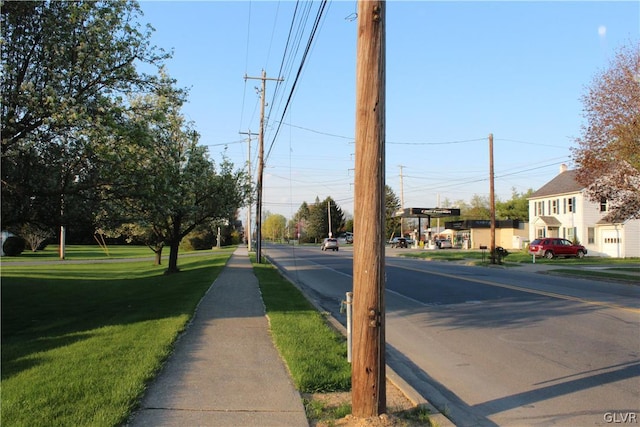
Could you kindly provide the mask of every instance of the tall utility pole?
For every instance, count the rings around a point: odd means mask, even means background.
[[[356,417],[366,418],[386,413],[385,355],[384,252],[385,190],[385,2],[378,0],[358,0],[358,8],[356,78],[356,139],[354,233],[356,237],[354,244],[354,254],[352,338],[352,414]]]
[[[250,195],[247,211],[247,233],[245,233],[247,237],[247,243],[248,251],[250,252],[252,248],[251,237],[251,233],[252,229],[251,222],[252,197]],[[247,132],[239,132],[239,134],[247,135],[248,149],[248,171],[249,179],[251,179],[251,136],[257,134],[253,134],[250,130]]]
[[[328,221],[328,237],[331,238],[332,236],[332,228],[331,215],[331,211],[330,207],[331,203],[329,199],[328,201],[327,207]]]
[[[264,116],[266,101],[265,102],[266,80],[280,81],[284,80],[280,78],[267,78],[265,70],[262,70],[262,77],[249,77],[245,75],[245,80],[250,79],[257,79],[262,81],[262,86],[260,91],[261,99],[261,113],[260,118],[259,141],[258,164],[257,192],[256,207],[256,259],[258,263],[262,263],[261,250],[261,246],[262,234],[261,230],[262,214],[262,192],[263,180],[264,158]]]
[[[403,165],[399,165],[400,171],[400,189],[401,195],[400,193],[401,203],[401,208],[403,211],[404,207],[404,200],[403,179]],[[401,216],[400,221],[400,226],[401,230],[400,237],[404,237],[403,223],[404,218]]]
[[[494,173],[493,150],[493,135],[491,132],[489,135],[489,158],[490,180],[490,228],[490,254],[491,264],[496,264],[495,243],[495,229],[496,225],[495,208],[494,180]]]

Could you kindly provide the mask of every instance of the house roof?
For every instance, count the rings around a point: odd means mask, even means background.
[[[541,216],[537,218],[544,223],[546,225],[550,227],[558,227],[562,224],[561,223],[556,217],[550,216]]]
[[[536,191],[529,197],[530,199],[544,197],[561,194],[580,192],[584,187],[576,181],[577,170],[567,170],[562,172],[546,184]]]

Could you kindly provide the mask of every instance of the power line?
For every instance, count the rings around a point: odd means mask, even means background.
[[[386,144],[399,145],[447,145],[467,143],[472,142],[485,141],[487,138],[478,138],[476,139],[462,140],[458,140],[439,142],[402,142],[386,141]]]
[[[327,4],[327,0],[323,0],[318,10],[311,33],[296,75],[291,88],[280,119],[268,151],[266,156],[267,160],[276,140],[284,118],[286,114],[296,88],[313,41],[325,8]]]

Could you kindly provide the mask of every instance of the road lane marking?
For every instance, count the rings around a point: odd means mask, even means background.
[[[636,314],[640,314],[640,309],[623,306],[618,304],[601,301],[596,301],[588,300],[583,298],[546,291],[538,290],[500,283],[487,280],[471,278],[452,274],[419,269],[385,262],[385,265],[423,273],[433,274],[439,276],[472,282],[486,285],[544,296],[571,301],[583,303],[589,305],[618,309]],[[306,259],[307,263],[319,266],[323,268],[348,277],[353,278],[353,275],[339,271],[325,265]],[[430,304],[419,301],[395,291],[388,289],[385,284],[385,290],[399,296],[401,296],[424,306],[434,306],[434,304]],[[385,281],[386,283],[386,273],[385,275]]]
[[[565,295],[547,291],[538,290],[500,283],[487,280],[464,277],[452,274],[419,269],[411,267],[388,264],[394,267],[423,273],[427,273],[449,278],[453,278],[466,281],[497,287],[540,295],[560,299],[584,303],[590,305],[599,306],[623,310],[638,314],[640,313],[640,309],[630,307],[626,307],[618,304],[601,301],[593,301],[582,298],[569,295]]]

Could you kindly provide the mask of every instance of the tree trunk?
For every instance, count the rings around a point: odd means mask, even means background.
[[[179,268],[177,266],[178,255],[180,239],[173,238],[170,244],[170,252],[169,256],[168,267],[164,274],[170,274],[179,272]]]
[[[155,256],[155,260],[154,265],[158,266],[161,265],[162,254],[162,250],[163,246],[160,246],[155,249],[154,250]]]
[[[170,250],[168,266],[167,271],[166,269],[165,274],[170,274],[179,272],[177,265],[179,246],[181,239],[180,231],[181,225],[181,221],[179,217],[173,217],[173,231],[170,240]]]

